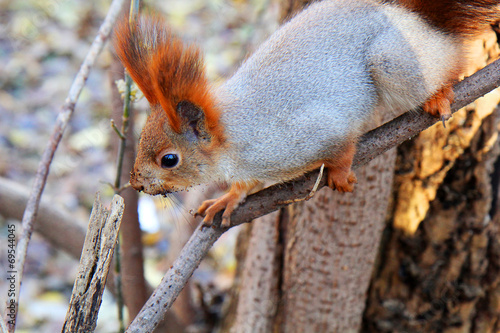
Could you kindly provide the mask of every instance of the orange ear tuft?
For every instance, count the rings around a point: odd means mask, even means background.
[[[174,118],[178,117],[176,110],[178,103],[182,101],[188,101],[201,108],[204,112],[208,128],[212,127],[218,123],[219,116],[215,109],[214,102],[209,88],[209,84],[204,72],[203,60],[200,51],[194,46],[184,46],[180,39],[172,38],[168,40],[162,40],[157,46],[156,52],[152,56],[150,70],[153,80],[153,85],[162,107],[167,113],[174,113]],[[179,124],[172,128],[177,131],[180,131],[180,121]]]
[[[154,88],[151,84],[151,77],[149,77],[149,71],[152,48],[154,35],[149,34],[145,31],[137,27],[131,28],[128,21],[128,16],[124,14],[118,21],[114,30],[113,43],[117,55],[131,77],[138,85],[151,105],[153,105],[159,102],[155,94]]]
[[[135,27],[131,29],[125,16],[121,19],[115,31],[115,47],[117,54],[132,78],[139,86],[151,105],[160,104],[167,116],[172,129],[176,132],[180,133],[181,121],[176,110],[179,102],[188,101],[197,106],[204,112],[207,128],[215,136],[220,138],[221,134],[219,122],[219,113],[216,109],[214,100],[210,90],[209,84],[204,72],[204,67],[201,53],[195,46],[184,46],[181,40],[173,36],[164,20],[157,16],[150,15],[139,19]]]

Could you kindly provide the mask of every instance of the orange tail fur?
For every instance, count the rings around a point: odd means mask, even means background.
[[[389,0],[389,2],[399,4],[419,14],[431,24],[447,33],[455,33],[464,36],[473,35],[483,30],[500,19],[500,4],[498,0]]]

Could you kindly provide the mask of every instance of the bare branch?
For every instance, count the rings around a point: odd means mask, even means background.
[[[16,291],[15,301],[16,307],[16,316],[17,312],[20,290],[20,283],[22,279],[25,260],[28,246],[33,230],[33,225],[36,218],[40,200],[46,181],[52,159],[60,141],[64,131],[72,116],[78,98],[98,55],[101,51],[122,8],[125,0],[113,0],[107,15],[83,62],[77,75],[71,86],[65,102],[59,114],[51,136],[40,161],[33,186],[31,195],[26,207],[22,222],[22,231],[17,248],[17,257],[16,264],[17,268]],[[15,325],[9,325],[10,331],[14,331]]]
[[[159,285],[141,311],[128,328],[127,332],[152,332],[161,320],[193,273],[214,243],[228,229],[217,227],[203,229],[200,224],[182,250],[178,258],[167,272]],[[364,165],[380,154],[412,137],[436,123],[437,119],[419,110],[408,112],[401,116],[364,135],[359,142],[353,165],[354,168]],[[309,193],[314,185],[318,176],[318,169],[288,183],[271,186],[248,197],[245,203],[233,212],[231,219],[233,226],[252,221],[256,218],[270,213],[284,206],[284,202],[291,202],[295,199],[303,197]],[[500,59],[457,84],[454,88],[455,96],[455,101],[452,106],[453,113],[500,85]],[[222,212],[214,218],[214,225],[220,225]],[[324,177],[319,185],[321,189],[325,184]]]
[[[43,197],[40,204],[36,222],[34,226],[34,231],[38,233],[46,239],[53,247],[64,251],[74,258],[79,260],[85,237],[85,230],[84,226],[87,222],[73,216],[67,211],[56,206],[49,197]],[[8,218],[12,218],[20,221],[29,196],[29,188],[10,180],[0,177],[0,215]]]
[[[122,197],[118,195],[114,195],[110,209],[105,208],[101,201],[99,192],[95,198],[86,236],[78,271],[78,274],[75,280],[69,307],[63,327],[62,332],[94,332],[96,325],[99,311],[109,269],[111,265],[124,210],[124,201]]]

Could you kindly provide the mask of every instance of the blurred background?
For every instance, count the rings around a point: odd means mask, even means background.
[[[31,0],[0,1],[0,176],[19,190],[30,190],[41,155],[48,141],[59,111],[68,93],[69,88],[108,10],[110,1]],[[56,153],[43,197],[54,207],[70,213],[76,223],[87,223],[95,193],[100,191],[104,200],[109,202],[114,190],[108,184],[114,181],[116,170],[116,135],[110,126],[111,112],[111,91],[116,88],[111,77],[113,55],[107,46],[98,58],[76,106],[75,113]],[[198,44],[204,52],[208,76],[216,85],[228,78],[247,55],[277,27],[277,5],[268,0],[170,0],[166,1],[143,1],[145,8],[163,13],[175,33],[187,42]],[[77,269],[77,261],[62,250],[57,249],[35,232],[29,247],[27,263],[22,287],[21,304],[17,325],[18,332],[53,332],[61,329]],[[145,245],[145,274],[150,285],[156,285],[169,265],[165,260],[173,239],[185,238],[183,229],[193,229],[199,221],[192,218],[188,211],[196,207],[183,206],[187,196],[206,191],[206,186],[170,199],[140,195],[139,210]],[[223,294],[231,284],[235,266],[233,248],[237,232],[236,228],[222,238],[195,277],[195,281],[214,290],[215,295]],[[106,292],[98,324],[98,332],[111,332],[117,330],[116,311],[113,297]],[[134,126],[131,130],[137,139],[148,112],[147,102],[144,98],[134,104]],[[0,244],[4,244],[7,236],[7,224],[16,223],[18,232],[21,228],[16,218],[0,212]],[[6,247],[0,248],[0,267],[6,267]],[[6,295],[3,274],[0,283],[0,295]],[[0,201],[6,193],[0,193]],[[3,301],[0,307],[3,313]]]

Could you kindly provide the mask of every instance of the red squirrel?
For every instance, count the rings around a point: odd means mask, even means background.
[[[181,40],[172,35],[165,21],[157,16],[142,16],[131,28],[125,16],[115,28],[114,45],[117,54],[126,69],[150,103],[151,111],[141,135],[138,151],[130,182],[133,188],[153,195],[166,194],[211,181],[227,182],[230,186],[229,192],[217,199],[205,201],[198,209],[205,225],[211,225],[216,213],[223,210],[222,226],[229,227],[231,214],[255,186],[267,181],[282,182],[295,178],[324,164],[327,169],[328,186],[341,192],[352,192],[356,178],[351,168],[357,140],[371,120],[376,108],[406,111],[422,106],[425,111],[444,120],[451,116],[450,105],[453,99],[452,85],[463,71],[467,60],[464,42],[500,19],[499,0],[339,0],[331,1],[326,0],[311,5],[282,26],[249,57],[229,80],[217,88],[211,87],[205,75],[202,55],[197,47],[184,45]]]

